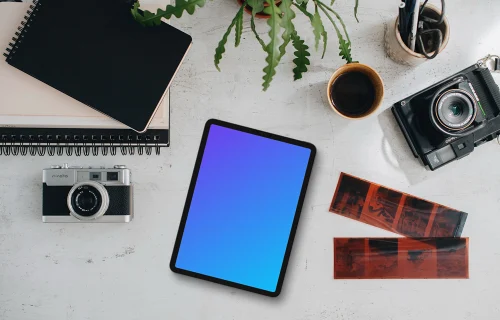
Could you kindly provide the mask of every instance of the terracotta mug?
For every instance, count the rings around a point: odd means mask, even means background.
[[[339,68],[332,76],[328,84],[327,91],[328,102],[333,110],[343,117],[349,119],[361,119],[367,117],[372,114],[381,106],[384,95],[384,86],[383,81],[379,74],[372,68],[364,64],[358,63],[349,63]]]

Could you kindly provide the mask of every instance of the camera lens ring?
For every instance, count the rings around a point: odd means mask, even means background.
[[[68,194],[67,199],[67,205],[70,211],[70,214],[79,220],[86,221],[96,220],[105,214],[109,207],[109,195],[107,191],[103,185],[97,182],[93,181],[86,181],[78,183],[73,186]],[[95,214],[88,216],[84,216],[77,213],[73,206],[72,200],[77,190],[84,186],[90,186],[94,188],[98,191],[101,198],[101,202],[99,210]]]
[[[446,131],[460,131],[469,127],[475,121],[478,111],[478,106],[476,101],[470,93],[461,89],[450,89],[441,94],[433,107],[434,110],[433,115],[437,121],[434,122],[438,125],[438,129],[446,134]],[[460,101],[453,112],[461,113],[459,116],[463,114],[464,110],[463,109],[464,105],[467,109],[466,112],[466,116],[460,123],[454,124],[448,119],[446,117],[444,109],[451,107],[447,104],[447,100],[455,98]]]

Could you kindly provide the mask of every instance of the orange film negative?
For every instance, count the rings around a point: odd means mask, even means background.
[[[341,173],[335,194],[330,207],[331,212],[384,229],[409,237],[460,237],[467,218],[467,213],[456,210],[398,191],[343,173]]]
[[[469,249],[469,238],[334,238],[334,279],[469,279]]]

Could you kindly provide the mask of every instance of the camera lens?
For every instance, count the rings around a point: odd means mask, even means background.
[[[96,219],[103,215],[107,211],[109,203],[109,197],[105,188],[99,183],[91,181],[75,184],[68,195],[68,205],[71,214],[80,220],[85,220]]]
[[[463,90],[457,89],[452,89],[442,94],[437,103],[435,110],[437,118],[441,125],[450,130],[462,130],[471,125],[475,118],[477,113],[477,106],[475,101],[470,94]]]
[[[73,207],[78,214],[84,216],[91,216],[95,214],[100,208],[102,202],[102,198],[99,193],[97,189],[91,186],[80,186],[72,196],[72,203]]]

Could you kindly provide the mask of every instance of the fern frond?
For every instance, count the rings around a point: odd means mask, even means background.
[[[280,25],[284,30],[282,36],[283,42],[280,48],[280,58],[284,56],[286,52],[286,48],[291,40],[291,36],[295,29],[294,25],[292,21],[296,16],[295,12],[291,8],[293,0],[282,0],[281,4],[279,7],[282,13],[282,17]]]
[[[295,49],[294,55],[297,57],[293,61],[296,66],[293,70],[294,76],[294,80],[301,79],[303,73],[307,72],[307,66],[311,64],[308,58],[310,55],[309,48],[295,31],[291,36],[293,46]]]
[[[263,88],[265,92],[268,89],[273,78],[276,73],[276,68],[278,65],[280,60],[279,39],[280,27],[281,19],[278,8],[276,5],[274,0],[266,0],[269,5],[268,10],[270,17],[267,21],[270,28],[269,32],[270,42],[266,47],[266,51],[267,55],[266,60],[267,65],[263,70],[264,72],[263,81]]]
[[[206,0],[175,0],[175,5],[167,5],[166,9],[162,10],[161,8],[157,10],[156,14],[146,10],[144,10],[142,16],[138,9],[140,5],[136,7],[136,5],[140,2],[136,2],[132,10],[132,14],[135,20],[136,20],[145,26],[155,26],[160,24],[162,18],[170,19],[173,16],[179,18],[186,12],[191,15],[192,15],[197,7],[202,7],[206,4]]]
[[[225,51],[225,45],[230,34],[232,30],[232,29],[240,19],[242,19],[243,14],[245,5],[246,5],[246,1],[240,8],[233,19],[219,43],[215,51],[214,59],[214,63],[218,71],[220,71],[220,69],[219,65],[222,58],[222,56]]]

